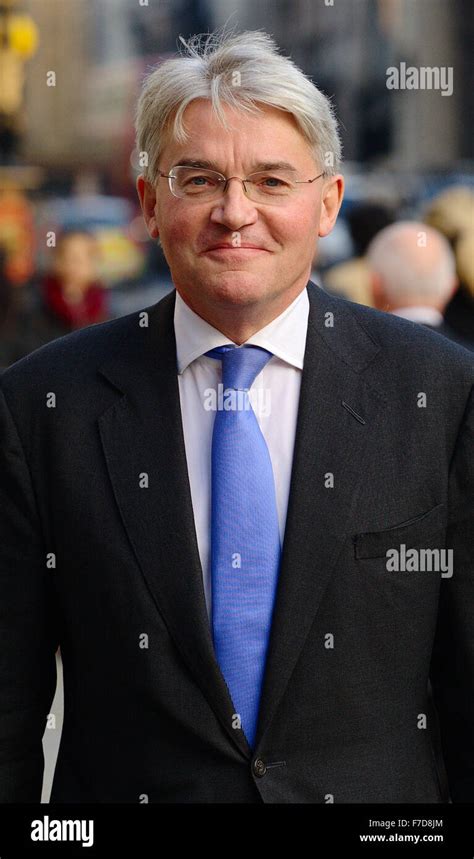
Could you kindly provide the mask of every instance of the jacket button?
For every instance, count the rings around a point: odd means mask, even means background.
[[[267,770],[267,768],[263,760],[259,758],[256,758],[253,764],[253,771],[255,776],[260,778],[264,776]]]

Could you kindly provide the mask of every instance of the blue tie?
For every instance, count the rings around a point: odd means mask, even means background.
[[[252,748],[255,740],[259,705],[279,569],[281,550],[273,471],[268,449],[249,399],[248,391],[254,380],[273,355],[257,346],[221,346],[205,354],[222,362],[222,381],[225,399],[234,397],[234,408],[216,410],[212,443],[211,559],[212,599],[212,624],[215,652],[243,730]]]

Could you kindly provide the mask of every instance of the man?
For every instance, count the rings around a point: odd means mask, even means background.
[[[369,201],[355,204],[347,213],[346,218],[352,242],[352,247],[345,260],[334,265],[324,272],[324,287],[332,293],[340,294],[354,302],[372,306],[372,289],[370,272],[366,256],[367,249],[375,235],[395,220],[395,210],[384,204]]]
[[[51,798],[52,802],[433,802],[474,800],[472,495],[473,365],[470,353],[406,321],[331,297],[308,282],[314,241],[333,227],[342,198],[337,127],[328,101],[262,32],[190,42],[186,55],[165,62],[148,77],[137,111],[138,149],[148,167],[136,183],[149,233],[162,244],[177,291],[142,312],[69,335],[11,367],[2,378],[2,632],[1,799],[23,801],[39,798],[42,772],[41,737],[54,689],[54,652],[60,643],[65,682],[64,724]],[[437,569],[393,570],[393,552],[407,552],[437,551]],[[436,761],[438,728],[449,782]],[[454,550],[454,565],[442,562],[448,547]]]
[[[469,349],[468,343],[463,341],[444,321],[444,312],[458,285],[456,274],[456,262],[453,251],[444,236],[433,228],[419,222],[399,222],[383,229],[372,241],[368,249],[368,260],[370,268],[374,307],[391,312],[401,317],[429,327]]]

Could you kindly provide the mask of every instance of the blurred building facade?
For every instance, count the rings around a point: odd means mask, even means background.
[[[39,51],[29,65],[25,98],[26,131],[22,152],[24,160],[46,167],[51,173],[72,170],[101,170],[110,173],[124,191],[129,183],[130,153],[133,146],[133,110],[142,77],[148,66],[176,49],[176,39],[183,26],[191,33],[209,29],[210,14],[205,0],[150,0],[146,7],[133,0],[25,0],[24,5],[36,22],[40,35]],[[47,74],[52,71],[56,74],[56,86],[47,86]]]
[[[241,29],[263,28],[274,36],[284,52],[289,54],[335,102],[343,127],[344,150],[347,160],[367,161],[384,158],[388,166],[403,166],[404,170],[442,167],[472,156],[473,125],[471,48],[473,31],[473,17],[468,0],[317,0],[270,0],[257,4],[252,0],[241,0],[237,7],[235,0],[212,0],[217,24],[238,22]],[[451,97],[442,96],[440,92],[412,91],[388,92],[386,88],[386,69],[403,61],[412,66],[454,66],[454,91]]]
[[[332,0],[287,0],[271,0],[258,4],[251,0],[149,0],[148,7],[131,0],[28,0],[23,5],[37,23],[40,35],[39,49],[28,66],[25,100],[26,132],[23,148],[24,160],[54,171],[85,168],[109,171],[124,191],[130,180],[130,153],[133,146],[133,109],[141,78],[151,64],[176,50],[177,36],[209,31],[226,23],[237,30],[261,28],[274,35],[283,52],[288,53],[334,101],[342,124],[345,159],[412,170],[439,168],[459,163],[473,154],[468,150],[473,136],[473,115],[469,104],[472,67],[469,58],[469,36],[472,26],[468,0]],[[402,61],[415,66],[454,66],[454,90],[452,96],[443,97],[439,91],[387,91],[385,69]],[[56,87],[46,86],[47,71],[56,73]]]

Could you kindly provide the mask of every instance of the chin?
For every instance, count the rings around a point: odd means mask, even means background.
[[[240,304],[251,303],[260,300],[264,295],[268,293],[268,282],[261,276],[242,271],[229,271],[217,275],[207,280],[205,289],[209,298],[235,304]]]

